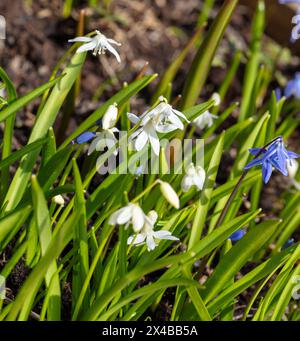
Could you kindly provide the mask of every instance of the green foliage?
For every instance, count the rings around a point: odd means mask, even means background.
[[[298,227],[300,219],[299,190],[289,187],[280,194],[286,205],[280,214],[261,209],[263,188],[260,169],[251,169],[237,187],[244,168],[251,158],[247,149],[262,146],[280,134],[288,138],[300,124],[295,117],[297,102],[292,99],[277,101],[274,92],[265,90],[273,70],[260,66],[265,13],[263,1],[259,1],[253,24],[250,52],[246,61],[240,108],[238,103],[225,104],[229,89],[243,60],[241,51],[236,51],[219,90],[222,103],[216,106],[213,100],[199,102],[211,68],[212,61],[237,4],[237,0],[226,0],[207,33],[198,30],[160,78],[153,95],[153,106],[161,94],[173,102],[172,84],[188,53],[194,49],[198,49],[185,80],[181,105],[184,114],[191,123],[184,122],[184,131],[165,134],[167,138],[196,138],[199,134],[192,121],[208,110],[218,115],[211,126],[199,132],[205,143],[204,167],[206,175],[203,187],[199,192],[194,188],[183,194],[181,187],[182,175],[175,172],[139,175],[119,172],[98,176],[95,165],[104,166],[114,151],[114,146],[103,153],[97,150],[87,157],[84,146],[71,142],[87,130],[95,132],[99,129],[95,123],[104,116],[110,105],[116,103],[119,111],[116,125],[132,135],[139,125],[130,126],[126,115],[131,109],[130,103],[157,78],[156,74],[139,77],[121,89],[81,122],[77,128],[60,144],[52,127],[80,75],[87,53],[75,54],[71,48],[54,69],[51,80],[19,98],[12,82],[4,70],[0,68],[0,75],[8,97],[1,103],[0,118],[5,124],[0,165],[1,176],[0,253],[5,254],[9,247],[10,256],[0,274],[8,279],[19,262],[23,261],[29,273],[12,301],[0,302],[0,320],[28,320],[32,311],[38,314],[40,320],[61,320],[64,301],[64,286],[67,281],[72,290],[70,315],[72,320],[139,320],[146,314],[155,318],[160,303],[167,298],[171,310],[169,320],[227,320],[237,317],[235,308],[240,294],[248,301],[243,313],[243,320],[291,320],[299,318],[299,305],[295,310],[292,295],[296,276],[300,274],[300,247],[298,243],[287,248],[283,247]],[[159,214],[155,227],[178,237],[180,241],[161,239],[154,250],[148,251],[146,245],[135,246],[126,242],[133,229],[109,224],[111,215],[130,202],[137,204],[147,213],[153,209]],[[11,151],[15,117],[28,103],[41,97],[41,104],[27,143],[18,150]],[[169,182],[180,198],[180,208],[175,208],[160,194],[159,181]],[[229,236],[240,229],[248,229],[246,235],[236,243],[229,242]],[[69,16],[74,5],[72,1],[64,1],[64,15]],[[208,16],[207,12],[198,15],[201,28]],[[205,11],[211,8],[214,2],[210,0],[205,2]],[[162,155],[155,161],[169,167]],[[55,78],[66,59],[67,64],[59,77]],[[65,203],[60,205],[57,196],[63,194]],[[117,146],[123,149],[125,140],[121,139]],[[124,170],[124,162],[117,165],[117,170]],[[285,107],[289,100],[293,105]]]

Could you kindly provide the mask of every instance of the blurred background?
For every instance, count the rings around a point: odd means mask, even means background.
[[[0,14],[6,18],[6,40],[0,40],[0,62],[15,84],[19,97],[48,80],[56,64],[70,46],[67,40],[76,36],[80,14],[84,10],[85,17],[84,34],[97,29],[118,41],[123,42],[120,50],[122,61],[121,65],[110,55],[95,57],[89,54],[83,70],[80,93],[66,133],[72,131],[77,123],[123,86],[124,82],[129,82],[135,78],[148,62],[146,73],[155,73],[162,74],[170,63],[186,45],[197,29],[208,19],[204,32],[210,25],[223,1],[215,0],[101,0],[80,1],[60,0],[0,0]],[[216,56],[207,83],[201,96],[205,99],[209,98],[212,92],[217,90],[225,75],[236,51],[241,50],[243,54],[239,68],[232,86],[226,97],[227,104],[240,99],[244,70],[251,37],[251,22],[256,1],[242,0],[235,13]],[[297,53],[298,44],[288,44],[291,27],[290,18],[293,12],[289,7],[277,5],[277,0],[267,0],[269,17],[267,23],[268,36],[263,37],[264,63],[277,63],[274,85],[283,83],[297,71],[299,60]],[[17,116],[15,143],[16,148],[26,141],[26,130],[32,126],[38,101],[27,106],[26,110]],[[195,53],[195,49],[191,49],[173,84],[173,94],[178,95],[182,89],[186,74]],[[152,94],[144,93],[142,98],[131,104],[141,110]],[[291,49],[284,49],[282,45],[288,45]],[[278,14],[281,20],[275,19]],[[152,88],[156,85],[154,81]]]

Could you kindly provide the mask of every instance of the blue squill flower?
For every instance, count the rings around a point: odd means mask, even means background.
[[[300,4],[300,0],[279,0],[279,3],[282,4],[294,4],[292,3],[296,4]]]
[[[86,132],[78,136],[78,137],[73,141],[79,144],[82,144],[87,142],[94,138],[96,134],[95,132],[88,132],[90,131]]]
[[[283,246],[282,246],[281,250],[285,250],[286,249],[292,245],[293,245],[295,241],[294,238],[290,238],[290,240],[289,238]]]
[[[283,175],[288,176],[287,163],[292,163],[292,159],[299,158],[300,155],[291,151],[287,151],[284,145],[283,141],[284,140],[280,137],[275,140],[271,144],[268,149],[256,148],[249,149],[249,151],[253,156],[258,156],[245,166],[245,170],[252,168],[252,167],[262,165],[262,175],[264,183],[267,183],[269,180],[273,170],[273,167],[281,172]]]
[[[296,73],[294,78],[288,81],[288,82],[284,90],[284,96],[287,98],[292,97],[290,96],[298,97],[296,98],[300,97],[300,73]]]
[[[294,78],[288,81],[283,91],[278,87],[275,90],[275,95],[278,102],[282,97],[283,96],[287,98],[291,97],[300,98],[300,74],[299,72],[295,74]]]
[[[240,229],[236,231],[228,238],[233,242],[235,242],[240,240],[244,236],[246,232],[242,229]]]

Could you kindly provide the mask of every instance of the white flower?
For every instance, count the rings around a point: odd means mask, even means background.
[[[65,202],[63,197],[61,195],[57,195],[53,197],[52,200],[53,202],[61,206],[64,206]]]
[[[113,103],[115,104],[109,106],[106,112],[103,117],[102,122],[102,128],[106,130],[112,128],[116,124],[118,112],[117,103]]]
[[[112,148],[116,145],[117,141],[116,137],[114,135],[115,132],[119,132],[120,131],[116,128],[114,126],[116,122],[118,113],[117,104],[115,103],[109,106],[106,112],[103,117],[102,122],[102,132],[97,132],[95,138],[90,145],[88,152],[89,156],[94,150],[99,151],[103,151],[106,146],[108,149]],[[114,155],[118,155],[118,149],[114,150]]]
[[[199,116],[193,121],[199,129],[204,129],[207,125],[207,127],[211,127],[213,124],[213,119],[217,119],[219,117],[217,116],[212,114],[208,111],[205,111],[204,113]]]
[[[169,183],[162,181],[159,180],[158,182],[160,185],[160,189],[162,193],[165,198],[171,205],[177,209],[179,209],[180,205],[180,203],[179,198],[177,194]]]
[[[151,146],[155,154],[158,156],[160,152],[160,142],[155,130],[155,127],[152,121],[149,121],[146,125],[136,131],[130,136],[129,141],[133,141],[134,139],[134,146],[137,151],[139,151],[143,149],[148,142],[149,140],[151,145]]]
[[[300,190],[300,182],[298,182],[295,178],[299,168],[299,166],[298,162],[294,159],[290,159],[288,163],[287,161],[287,168],[290,179],[291,184],[298,190]]]
[[[290,178],[294,179],[297,173],[299,166],[298,162],[294,159],[290,159],[288,163],[287,161],[287,168],[289,175]]]
[[[151,146],[155,154],[159,155],[160,150],[160,146],[159,139],[156,132],[163,133],[168,133],[173,131],[177,129],[183,130],[184,126],[180,119],[180,118],[184,119],[188,124],[189,122],[184,114],[179,111],[174,109],[171,105],[167,103],[166,99],[162,97],[159,97],[160,103],[155,107],[149,111],[145,112],[139,117],[131,113],[127,114],[130,121],[135,124],[140,123],[140,128],[130,137],[131,141],[135,139],[135,147],[137,151],[142,150],[146,144],[150,141]]]
[[[215,101],[215,105],[214,103],[215,106],[219,106],[221,102],[221,98],[219,94],[217,93],[213,93],[212,97],[210,98]]]
[[[188,192],[192,186],[196,186],[198,191],[202,190],[204,184],[206,173],[205,175],[205,170],[200,166],[195,167],[193,163],[192,163],[187,167],[186,174],[182,179],[181,186],[183,192]]]
[[[175,240],[180,240],[176,237],[172,236],[171,232],[164,230],[158,231],[154,231],[153,229],[158,217],[157,213],[153,210],[148,213],[148,214],[145,218],[145,222],[140,234],[134,235],[132,235],[128,238],[127,243],[129,245],[140,245],[144,243],[146,240],[146,243],[148,251],[154,250],[157,245],[156,239],[160,239]]]
[[[125,227],[126,229],[131,223],[133,228],[134,232],[139,232],[145,224],[145,220],[146,216],[143,211],[138,204],[129,203],[128,205],[118,210],[111,215],[109,220],[109,224],[112,225],[121,225],[126,224]]]
[[[73,39],[67,40],[70,42],[81,42],[85,43],[77,49],[76,53],[81,53],[85,51],[93,50],[93,55],[101,54],[105,54],[107,50],[111,52],[116,58],[119,63],[122,62],[118,53],[112,45],[113,44],[119,46],[121,46],[121,44],[112,39],[107,38],[107,37],[100,32],[101,31],[96,30],[96,35],[92,37],[77,37]]]

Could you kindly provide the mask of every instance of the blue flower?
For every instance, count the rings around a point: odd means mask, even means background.
[[[294,238],[289,238],[291,239],[288,239],[284,245],[283,245],[281,249],[284,250],[288,248],[289,247],[294,244],[295,240],[294,242]]]
[[[287,98],[292,97],[290,96],[300,97],[300,72],[296,73],[294,79],[289,80],[284,90],[284,96]]]
[[[245,235],[245,231],[241,229],[240,229],[236,231],[228,238],[233,242],[235,242],[240,240]]]
[[[287,162],[291,162],[292,159],[300,157],[300,155],[291,151],[287,151],[284,145],[283,140],[280,136],[279,138],[274,141],[268,148],[269,149],[255,148],[249,149],[249,151],[253,156],[258,156],[249,163],[243,168],[246,170],[252,168],[252,167],[262,165],[262,175],[264,183],[267,183],[269,180],[273,170],[273,167],[281,172],[283,175],[288,176]]]
[[[294,97],[299,98],[300,98],[300,72],[296,73],[294,78],[288,81],[283,91],[283,96],[285,96],[287,98],[294,96]],[[277,100],[280,100],[282,96],[282,92],[280,88],[276,88],[275,91],[275,93]]]
[[[282,4],[290,4],[295,3],[296,4],[300,4],[300,0],[279,0],[279,3]]]
[[[89,141],[95,137],[96,133],[94,132],[86,132],[78,136],[75,140],[76,143],[81,144],[85,143]]]

